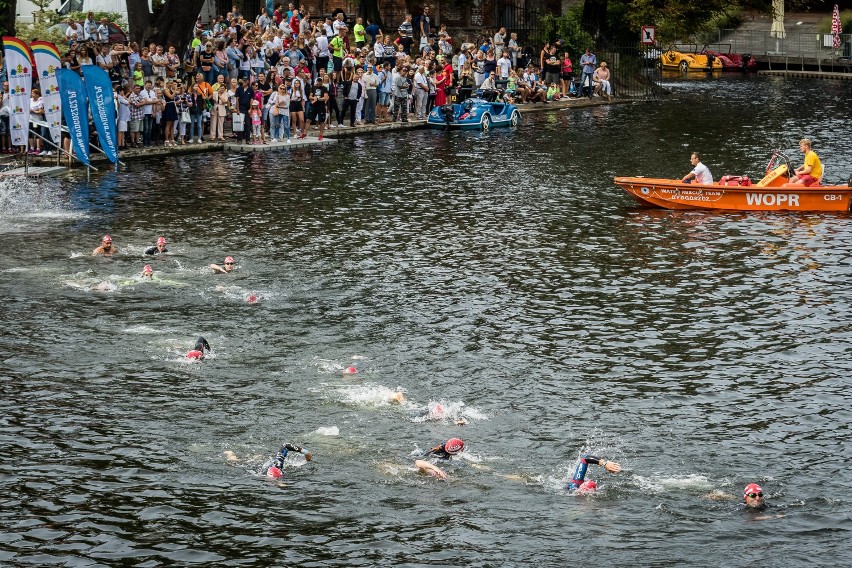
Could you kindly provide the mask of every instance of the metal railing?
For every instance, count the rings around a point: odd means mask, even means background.
[[[784,56],[792,58],[809,58],[822,60],[833,59],[847,59],[852,58],[852,34],[840,34],[840,48],[833,48],[833,35],[824,33],[789,31],[784,38],[773,37],[770,31],[738,30],[726,29],[718,31],[717,36],[711,43],[719,43],[730,45],[732,53],[749,53],[753,55]]]

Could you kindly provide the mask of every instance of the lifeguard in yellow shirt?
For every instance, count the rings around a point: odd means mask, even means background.
[[[823,169],[819,158],[816,153],[812,150],[812,143],[810,139],[804,138],[799,143],[800,149],[804,155],[804,164],[795,169],[795,174],[789,181],[789,183],[796,184],[801,184],[808,186],[820,182],[823,175]]]

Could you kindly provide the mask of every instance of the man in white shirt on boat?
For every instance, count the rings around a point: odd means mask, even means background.
[[[711,173],[707,167],[701,162],[701,155],[697,152],[692,152],[690,160],[693,166],[693,170],[680,180],[684,183],[690,183],[692,179],[695,179],[698,184],[706,185],[713,184],[713,178]]]

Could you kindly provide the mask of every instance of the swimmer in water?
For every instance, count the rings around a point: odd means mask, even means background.
[[[617,473],[621,471],[621,466],[616,462],[606,460],[596,456],[585,454],[580,459],[575,469],[568,486],[569,491],[592,492],[597,490],[597,485],[593,480],[585,481],[585,477],[589,464],[594,464],[602,466],[610,473]]]
[[[266,473],[267,477],[278,479],[283,476],[282,470],[288,453],[292,451],[300,453],[304,455],[306,461],[312,461],[312,453],[304,448],[287,443],[282,446],[272,462],[266,469]]]
[[[466,418],[460,416],[453,419],[441,403],[436,403],[433,405],[430,403],[426,410],[420,412],[417,417],[422,420],[435,421],[441,421],[451,419],[453,424],[460,426],[466,425],[468,423]]]
[[[151,265],[145,265],[142,270],[142,271],[141,275],[143,279],[153,279],[153,273],[154,275],[153,269]]]
[[[216,273],[221,273],[226,274],[231,272],[234,270],[235,266],[234,258],[231,256],[227,256],[224,260],[223,266],[215,264],[209,264],[210,268]]]
[[[757,514],[756,516],[752,516],[750,520],[764,520],[782,518],[785,516],[781,514],[772,515],[760,514],[765,512],[770,507],[765,501],[763,489],[758,483],[751,483],[746,485],[743,491],[743,503],[747,512]],[[717,491],[706,496],[709,498],[715,500],[737,499],[737,497],[723,492]]]
[[[144,252],[145,255],[150,255],[163,254],[168,252],[168,249],[166,247],[167,243],[165,237],[160,236],[157,240],[156,245],[146,248]]]
[[[194,349],[187,353],[186,357],[189,359],[199,360],[203,360],[205,357],[205,349],[207,352],[211,351],[210,345],[205,338],[200,336],[196,341]]]
[[[748,511],[759,512],[766,512],[769,506],[764,499],[764,493],[762,487],[755,483],[750,483],[744,488],[743,495],[744,503]],[[779,519],[785,516],[782,514],[765,514],[752,517],[753,520],[760,520]]]
[[[465,447],[463,440],[456,438],[451,438],[446,442],[429,450],[426,455],[440,459],[447,460],[463,451]],[[421,459],[417,459],[414,464],[418,471],[443,480],[447,478],[446,472],[436,465],[428,461]]]
[[[767,508],[767,506],[764,500],[764,494],[761,486],[755,483],[750,483],[744,488],[743,495],[744,502],[747,508],[757,510],[763,510]]]
[[[118,252],[116,247],[113,246],[111,237],[108,235],[104,235],[102,239],[102,244],[98,247],[93,250],[92,256],[111,256]]]

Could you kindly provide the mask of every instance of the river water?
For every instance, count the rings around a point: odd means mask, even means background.
[[[682,176],[689,168],[689,151],[700,150],[715,176],[746,173],[759,178],[776,143],[793,152],[801,135],[813,137],[831,181],[849,177],[852,82],[728,78],[666,81],[673,94],[662,104],[631,104],[528,116],[518,132],[469,133],[418,131],[388,138],[366,137],[326,148],[277,154],[192,156],[132,162],[125,173],[34,182],[5,182],[0,193],[3,395],[0,399],[0,565],[104,565],[503,566],[597,564],[658,566],[849,565],[852,522],[849,377],[852,372],[852,224],[848,215],[678,212],[640,209],[611,182],[614,175]],[[563,489],[581,450],[598,453],[623,464],[617,476],[589,468],[602,490],[594,497],[573,496]],[[416,474],[413,454],[455,435],[468,443],[463,457],[447,464],[448,482]],[[289,458],[282,486],[258,474],[282,441],[306,445],[315,461]],[[760,520],[740,507],[742,486],[759,481],[777,518]],[[210,340],[214,355],[193,365],[183,358],[199,334]],[[112,260],[89,256],[107,232],[121,252]],[[240,268],[233,275],[212,275],[206,266],[233,254]],[[146,262],[141,252],[163,234],[172,253]],[[143,284],[134,278],[149,261],[159,280]],[[450,418],[425,421],[423,414],[440,403]],[[408,397],[402,406],[387,401],[398,388]],[[242,459],[229,465],[222,454],[230,449]]]

